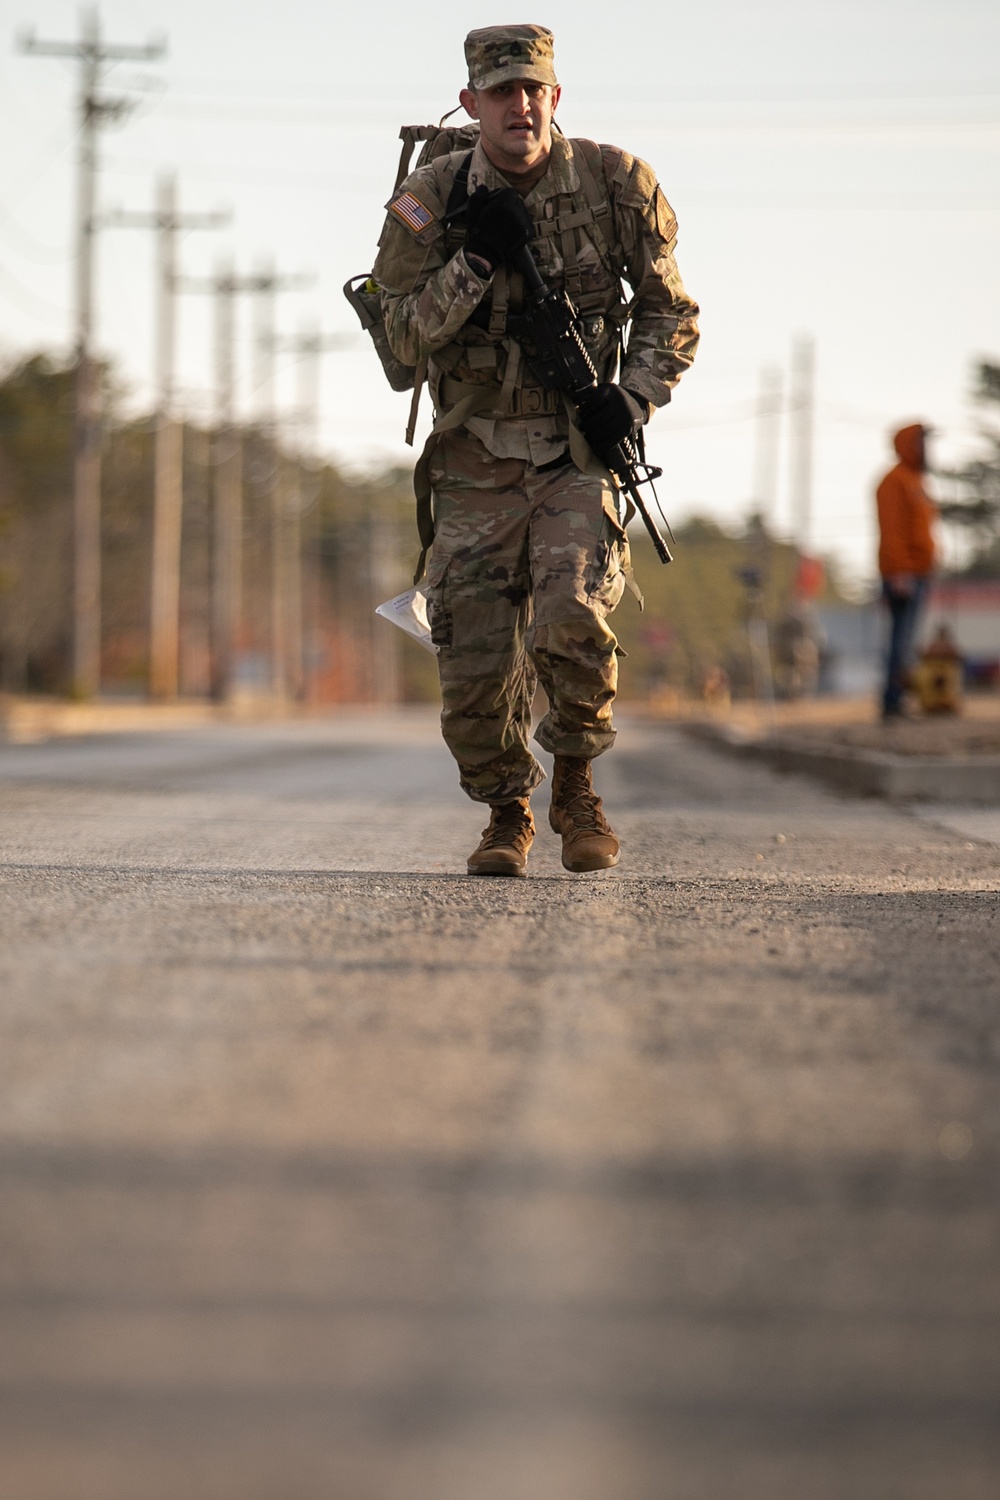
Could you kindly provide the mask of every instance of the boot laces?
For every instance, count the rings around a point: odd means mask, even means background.
[[[496,805],[491,810],[491,818],[488,826],[483,832],[483,842],[481,847],[485,849],[496,847],[517,847],[519,842],[533,834],[533,824],[529,808],[517,801]]]
[[[611,832],[604,815],[601,800],[592,787],[589,761],[579,763],[566,766],[563,770],[558,802],[560,811],[568,815],[577,828],[597,829],[602,832]]]

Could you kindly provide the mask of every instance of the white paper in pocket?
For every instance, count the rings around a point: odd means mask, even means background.
[[[432,641],[427,612],[427,599],[420,589],[415,587],[377,606],[375,613],[400,628],[433,654],[437,654],[437,648]]]

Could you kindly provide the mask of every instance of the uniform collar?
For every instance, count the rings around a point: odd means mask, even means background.
[[[525,200],[529,204],[542,201],[559,194],[571,194],[578,190],[580,182],[569,141],[563,135],[553,134],[548,170],[529,192]],[[468,179],[468,189],[470,194],[481,184],[492,190],[512,185],[491,163],[480,141],[475,146]]]

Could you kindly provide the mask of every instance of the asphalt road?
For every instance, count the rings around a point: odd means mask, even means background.
[[[0,747],[0,1392],[0,1495],[8,1500],[995,1500],[1000,1490],[1000,849],[977,834],[976,814],[910,813],[841,798],[658,730],[633,726],[600,768],[609,810],[625,841],[621,868],[595,877],[566,876],[544,821],[526,881],[472,880],[462,874],[483,815],[461,797],[431,718],[418,715]]]

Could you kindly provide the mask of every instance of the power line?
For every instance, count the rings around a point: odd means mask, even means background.
[[[49,246],[41,243],[10,214],[4,215],[0,211],[0,238],[4,239],[10,251],[35,265],[64,265],[73,258],[72,252],[65,246]]]
[[[47,169],[50,164],[76,141],[80,133],[79,128],[73,130],[63,141],[59,139],[64,135],[66,127],[64,122],[48,136],[35,156],[31,159],[12,189],[13,197],[6,209],[0,210],[0,223],[5,222],[11,213],[38,183],[41,172]]]
[[[6,299],[18,305],[32,317],[53,322],[57,319],[62,323],[65,318],[65,308],[61,308],[40,296],[22,283],[7,267],[0,263],[0,278],[4,279],[13,290],[13,295],[8,294]],[[35,308],[31,308],[31,303],[35,303]]]

